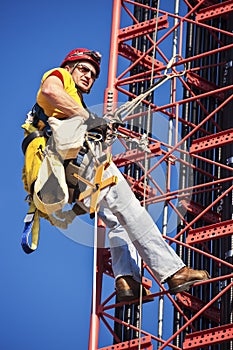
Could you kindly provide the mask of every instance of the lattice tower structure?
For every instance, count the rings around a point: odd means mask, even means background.
[[[127,123],[126,127],[118,130],[129,139],[122,138],[113,145],[114,162],[124,174],[136,196],[147,208],[167,241],[190,267],[209,270],[211,280],[196,284],[188,291],[173,296],[168,293],[167,285],[161,285],[143,262],[144,275],[142,281],[153,292],[154,302],[142,303],[142,308],[137,304],[118,303],[114,288],[109,296],[103,287],[106,278],[112,280],[111,257],[108,248],[98,249],[96,274],[97,284],[95,295],[96,308],[91,317],[89,350],[140,349],[233,349],[232,294],[233,283],[232,242],[233,223],[232,219],[233,179],[232,167],[233,163],[232,146],[233,131],[231,118],[233,77],[232,62],[233,40],[233,0],[219,1],[199,0],[191,1],[113,0],[112,23],[108,83],[105,94],[105,112],[113,112],[119,105],[135,98],[152,84],[158,82],[153,94],[143,98],[136,110],[122,116]],[[146,132],[150,152],[141,151],[129,138],[139,139]],[[99,240],[104,236],[105,228],[99,223]]]

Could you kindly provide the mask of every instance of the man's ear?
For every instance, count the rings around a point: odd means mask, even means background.
[[[65,65],[63,68],[69,72],[70,72],[71,68],[69,65]]]

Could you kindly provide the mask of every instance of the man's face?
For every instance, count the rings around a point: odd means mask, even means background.
[[[90,63],[86,61],[80,61],[75,68],[72,73],[72,77],[75,83],[83,93],[88,93],[92,86],[96,78],[96,70],[94,66]],[[71,70],[72,72],[72,67]]]

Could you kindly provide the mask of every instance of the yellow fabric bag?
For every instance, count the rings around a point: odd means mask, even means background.
[[[66,181],[65,170],[60,158],[58,155],[48,148],[46,148],[46,153],[44,158],[41,164],[36,181],[34,186],[33,201],[35,205],[39,211],[45,214],[50,215],[58,211],[62,210],[65,205],[68,204],[69,197],[69,193],[68,188]]]
[[[46,144],[46,138],[42,136],[43,137],[37,137],[31,141],[27,148],[25,153],[24,164],[22,174],[22,182],[23,180],[25,190],[30,194],[32,194],[32,186],[37,178],[40,167],[43,160],[43,152],[45,148]],[[26,123],[22,125],[22,127],[25,131],[25,137],[29,135],[31,133],[37,130],[32,124]]]

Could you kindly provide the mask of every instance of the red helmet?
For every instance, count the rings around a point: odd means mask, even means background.
[[[93,64],[96,70],[97,76],[98,78],[100,71],[101,54],[100,53],[95,51],[91,51],[85,48],[78,48],[71,51],[70,51],[61,64],[60,67],[64,67],[67,62],[82,60],[86,60]]]

